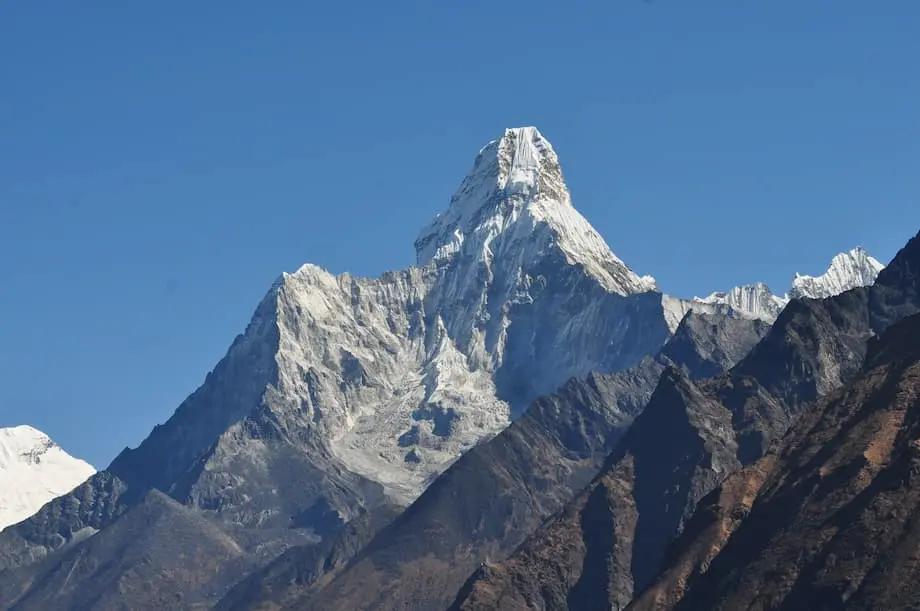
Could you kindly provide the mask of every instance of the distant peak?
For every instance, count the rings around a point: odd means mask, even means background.
[[[772,323],[786,304],[787,299],[773,294],[769,287],[763,282],[757,282],[752,284],[737,286],[726,292],[715,292],[704,298],[695,297],[693,301],[697,303],[709,305],[724,305],[746,317],[759,319]]]
[[[0,428],[0,494],[0,531],[12,524],[17,523],[33,514],[54,497],[68,492],[95,472],[92,466],[67,454],[44,433],[29,425]]]
[[[884,268],[883,264],[871,256],[862,246],[838,254],[834,257],[824,274],[816,277],[796,273],[789,294],[792,298],[824,298],[839,294],[851,289],[873,284],[880,271]]]

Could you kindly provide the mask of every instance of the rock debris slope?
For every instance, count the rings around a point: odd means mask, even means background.
[[[0,531],[31,516],[49,501],[70,491],[91,476],[96,470],[84,461],[72,457],[43,433],[29,426],[0,428]]]

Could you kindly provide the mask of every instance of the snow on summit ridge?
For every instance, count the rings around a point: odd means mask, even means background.
[[[815,277],[804,275],[796,274],[788,296],[794,298],[822,298],[838,294],[854,288],[873,284],[879,272],[884,268],[883,264],[868,254],[864,248],[858,247],[849,251],[836,255],[827,270],[823,275]]]
[[[772,323],[790,300],[798,298],[825,298],[840,294],[854,288],[872,285],[884,265],[869,255],[867,251],[860,246],[849,251],[837,254],[824,274],[816,277],[796,273],[789,291],[785,296],[774,295],[767,285],[761,282],[747,285],[737,286],[726,292],[715,292],[705,298],[696,297],[688,307],[693,308],[694,304],[708,306],[726,305],[743,316],[761,319]]]
[[[605,241],[573,206],[557,155],[549,141],[535,127],[507,128],[502,137],[487,144],[479,153],[473,167],[452,198],[448,210],[435,217],[420,233],[415,244],[419,266],[433,261],[441,263],[461,255],[488,262],[502,256],[533,258],[538,248],[544,250],[551,244],[557,245],[565,255],[568,262],[580,265],[609,291],[624,295],[656,290],[654,278],[636,274],[610,250]]]
[[[727,305],[735,311],[747,317],[760,319],[769,322],[773,322],[788,302],[788,298],[775,295],[765,283],[759,282],[753,284],[738,286],[726,292],[715,292],[705,298],[694,298],[697,302],[710,305],[721,304]]]
[[[95,469],[86,462],[72,457],[57,445],[45,434],[29,425],[0,428],[0,530],[26,519],[40,509],[45,503],[71,490],[95,473]]]

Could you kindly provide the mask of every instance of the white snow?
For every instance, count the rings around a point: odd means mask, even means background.
[[[789,296],[793,298],[822,298],[832,296],[860,286],[867,286],[873,284],[879,272],[883,269],[884,265],[870,255],[860,246],[849,251],[836,255],[824,275],[814,277],[806,275],[795,274]]]
[[[446,209],[422,231],[416,243],[418,266],[372,279],[332,274],[311,264],[283,276],[276,286],[279,383],[270,395],[279,410],[317,430],[333,455],[348,469],[383,484],[391,499],[410,503],[432,479],[468,448],[502,430],[511,421],[513,404],[556,389],[570,377],[610,369],[637,356],[617,353],[623,337],[642,321],[653,330],[662,313],[625,304],[625,297],[655,289],[653,278],[638,276],[610,251],[603,239],[573,207],[554,149],[534,127],[507,129],[502,137],[483,148]],[[499,371],[507,364],[526,372],[522,388],[499,389]],[[653,352],[664,339],[649,331],[647,352]],[[519,340],[509,349],[509,336],[517,329]]]
[[[722,304],[727,305],[737,312],[746,317],[760,319],[772,323],[788,302],[788,298],[775,295],[766,284],[760,282],[752,284],[735,287],[727,292],[715,292],[704,298],[694,298],[694,301],[705,304]]]
[[[872,257],[861,247],[836,255],[825,273],[818,277],[796,274],[789,292],[784,296],[775,295],[764,282],[735,287],[726,292],[715,292],[704,298],[695,297],[689,301],[665,296],[662,305],[671,330],[676,327],[675,319],[679,321],[686,311],[704,306],[726,305],[743,316],[760,319],[772,323],[792,298],[824,298],[834,296],[854,288],[873,284],[884,265]]]
[[[609,291],[622,295],[656,290],[655,280],[650,276],[638,276],[612,252],[604,240],[573,206],[554,148],[535,127],[507,129],[503,137],[490,143],[480,151],[473,168],[453,197],[447,211],[439,215],[420,232],[416,245],[419,265],[452,259],[462,253],[479,259],[499,255],[492,243],[500,233],[508,244],[531,243],[531,252],[522,253],[529,256],[537,255],[533,248],[545,248],[548,242],[556,243],[571,264],[580,264]]]
[[[95,469],[84,461],[72,457],[52,441],[47,435],[32,427],[24,425],[0,429],[0,531],[29,517],[49,501],[70,491],[95,473]]]

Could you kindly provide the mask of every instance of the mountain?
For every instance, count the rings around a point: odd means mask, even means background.
[[[713,494],[675,547],[658,581],[635,603],[637,609],[825,608],[872,609],[916,608],[920,603],[920,589],[916,584],[916,557],[920,544],[915,516],[920,508],[920,488],[917,481],[920,462],[920,316],[916,314],[890,327],[871,347],[862,374],[843,389],[823,399],[796,423],[782,445],[758,463],[756,471],[738,473]]]
[[[726,499],[738,501],[740,511],[762,475],[764,455],[815,401],[833,394],[860,374],[871,340],[897,321],[920,311],[920,234],[904,247],[871,287],[860,287],[831,298],[792,300],[763,339],[727,374],[696,382],[672,367],[665,372],[650,400],[610,456],[602,472],[572,502],[534,533],[506,561],[484,564],[462,588],[453,605],[458,609],[527,608],[623,608],[640,592],[653,585],[674,541],[689,526],[715,537],[730,520],[711,521],[702,529],[693,517],[699,503],[706,512],[716,500],[702,501],[735,473],[746,473],[753,483],[735,483],[726,490]],[[674,583],[681,584],[686,572],[679,563],[672,576]],[[698,556],[708,548],[705,541],[686,547]],[[687,608],[709,608],[705,603]]]
[[[815,277],[805,275],[795,274],[790,290],[783,296],[775,295],[765,283],[749,284],[735,287],[726,292],[715,292],[704,298],[695,297],[686,307],[690,308],[703,306],[722,305],[727,306],[746,316],[763,320],[772,323],[791,299],[802,298],[824,298],[837,295],[854,288],[872,285],[884,265],[872,257],[861,247],[834,256],[828,269],[823,275]]]
[[[110,526],[96,533],[86,533],[82,544],[33,567],[20,568],[18,573],[0,573],[0,600],[5,601],[4,609],[14,600],[16,610],[141,608],[146,609],[189,608],[207,602],[210,588],[219,587],[222,581],[231,581],[255,560],[248,558],[241,543],[196,512],[184,507],[158,491],[151,491],[142,501],[131,508]]]
[[[29,426],[0,428],[0,531],[29,517],[54,498],[69,492],[92,475],[96,471],[91,465],[68,454],[45,434]]]
[[[345,517],[354,506],[373,504],[382,496],[403,505],[415,498],[436,475],[475,443],[500,431],[535,397],[552,391],[571,377],[626,368],[659,348],[668,336],[654,284],[629,270],[571,205],[556,155],[549,143],[533,128],[512,129],[483,149],[446,210],[427,226],[417,240],[418,266],[374,279],[335,276],[311,264],[281,278],[257,310],[253,322],[200,389],[136,450],[125,451],[110,468],[125,481],[158,488],[203,507],[235,512],[237,521],[252,523],[283,520],[326,497],[318,490],[283,503],[260,495],[271,483],[240,480],[239,456],[264,455],[267,431],[307,459],[271,455],[269,474],[287,472],[291,459],[305,469],[331,474],[354,495],[325,499]]]
[[[484,147],[445,210],[424,227],[415,242],[417,265],[374,278],[334,275],[310,263],[280,277],[259,303],[248,326],[198,388],[135,449],[126,449],[104,470],[0,534],[0,607],[52,608],[272,607],[290,605],[322,609],[397,607],[443,608],[455,598],[458,606],[499,604],[489,597],[502,587],[501,604],[525,600],[626,601],[652,581],[671,541],[682,533],[699,501],[739,470],[753,466],[811,403],[849,381],[862,365],[868,337],[918,310],[916,264],[904,253],[879,275],[877,284],[828,299],[792,300],[769,328],[754,295],[697,303],[660,294],[652,277],[636,275],[573,207],[554,148],[535,128],[515,128]],[[621,529],[610,541],[609,524]]]
[[[715,292],[704,298],[695,298],[694,302],[701,304],[713,305],[717,304],[726,305],[744,315],[773,323],[788,301],[788,299],[774,295],[767,285],[763,282],[735,287],[727,292]]]
[[[534,528],[576,494],[601,468],[603,461],[638,412],[645,406],[662,370],[668,365],[682,368],[693,378],[726,370],[745,354],[769,328],[764,322],[737,317],[689,313],[660,353],[627,370],[611,374],[592,374],[584,379],[572,379],[556,393],[536,400],[520,418],[492,439],[472,449],[449,468],[408,509],[361,550],[360,557],[330,583],[331,577],[346,564],[338,551],[331,570],[317,571],[317,556],[314,547],[297,548],[233,590],[220,605],[229,609],[255,608],[266,603],[318,609],[445,608],[470,572],[485,560],[507,557]],[[339,544],[357,553],[367,533],[360,527],[348,542]]]
[[[89,541],[130,518],[134,508],[149,502],[151,490],[163,493],[239,543],[245,554],[274,553],[321,538],[334,539],[349,521],[406,506],[460,456],[506,428],[536,398],[551,393],[573,378],[628,369],[657,352],[672,334],[653,280],[630,271],[572,206],[555,150],[535,128],[516,128],[484,147],[446,209],[422,230],[416,243],[417,265],[372,279],[332,274],[312,264],[280,277],[257,307],[250,323],[198,389],[136,448],[124,450],[107,469],[22,524],[0,534],[0,570],[22,568],[28,579],[74,550],[88,550]],[[193,577],[212,583],[214,571],[195,577],[195,565],[183,566]],[[217,597],[229,572],[211,585]],[[230,555],[226,571],[241,570]]]
[[[822,298],[832,296],[860,286],[867,286],[874,283],[878,274],[885,266],[872,257],[861,246],[847,252],[836,255],[833,259],[828,269],[823,275],[816,277],[796,274],[788,297],[795,298]]]

